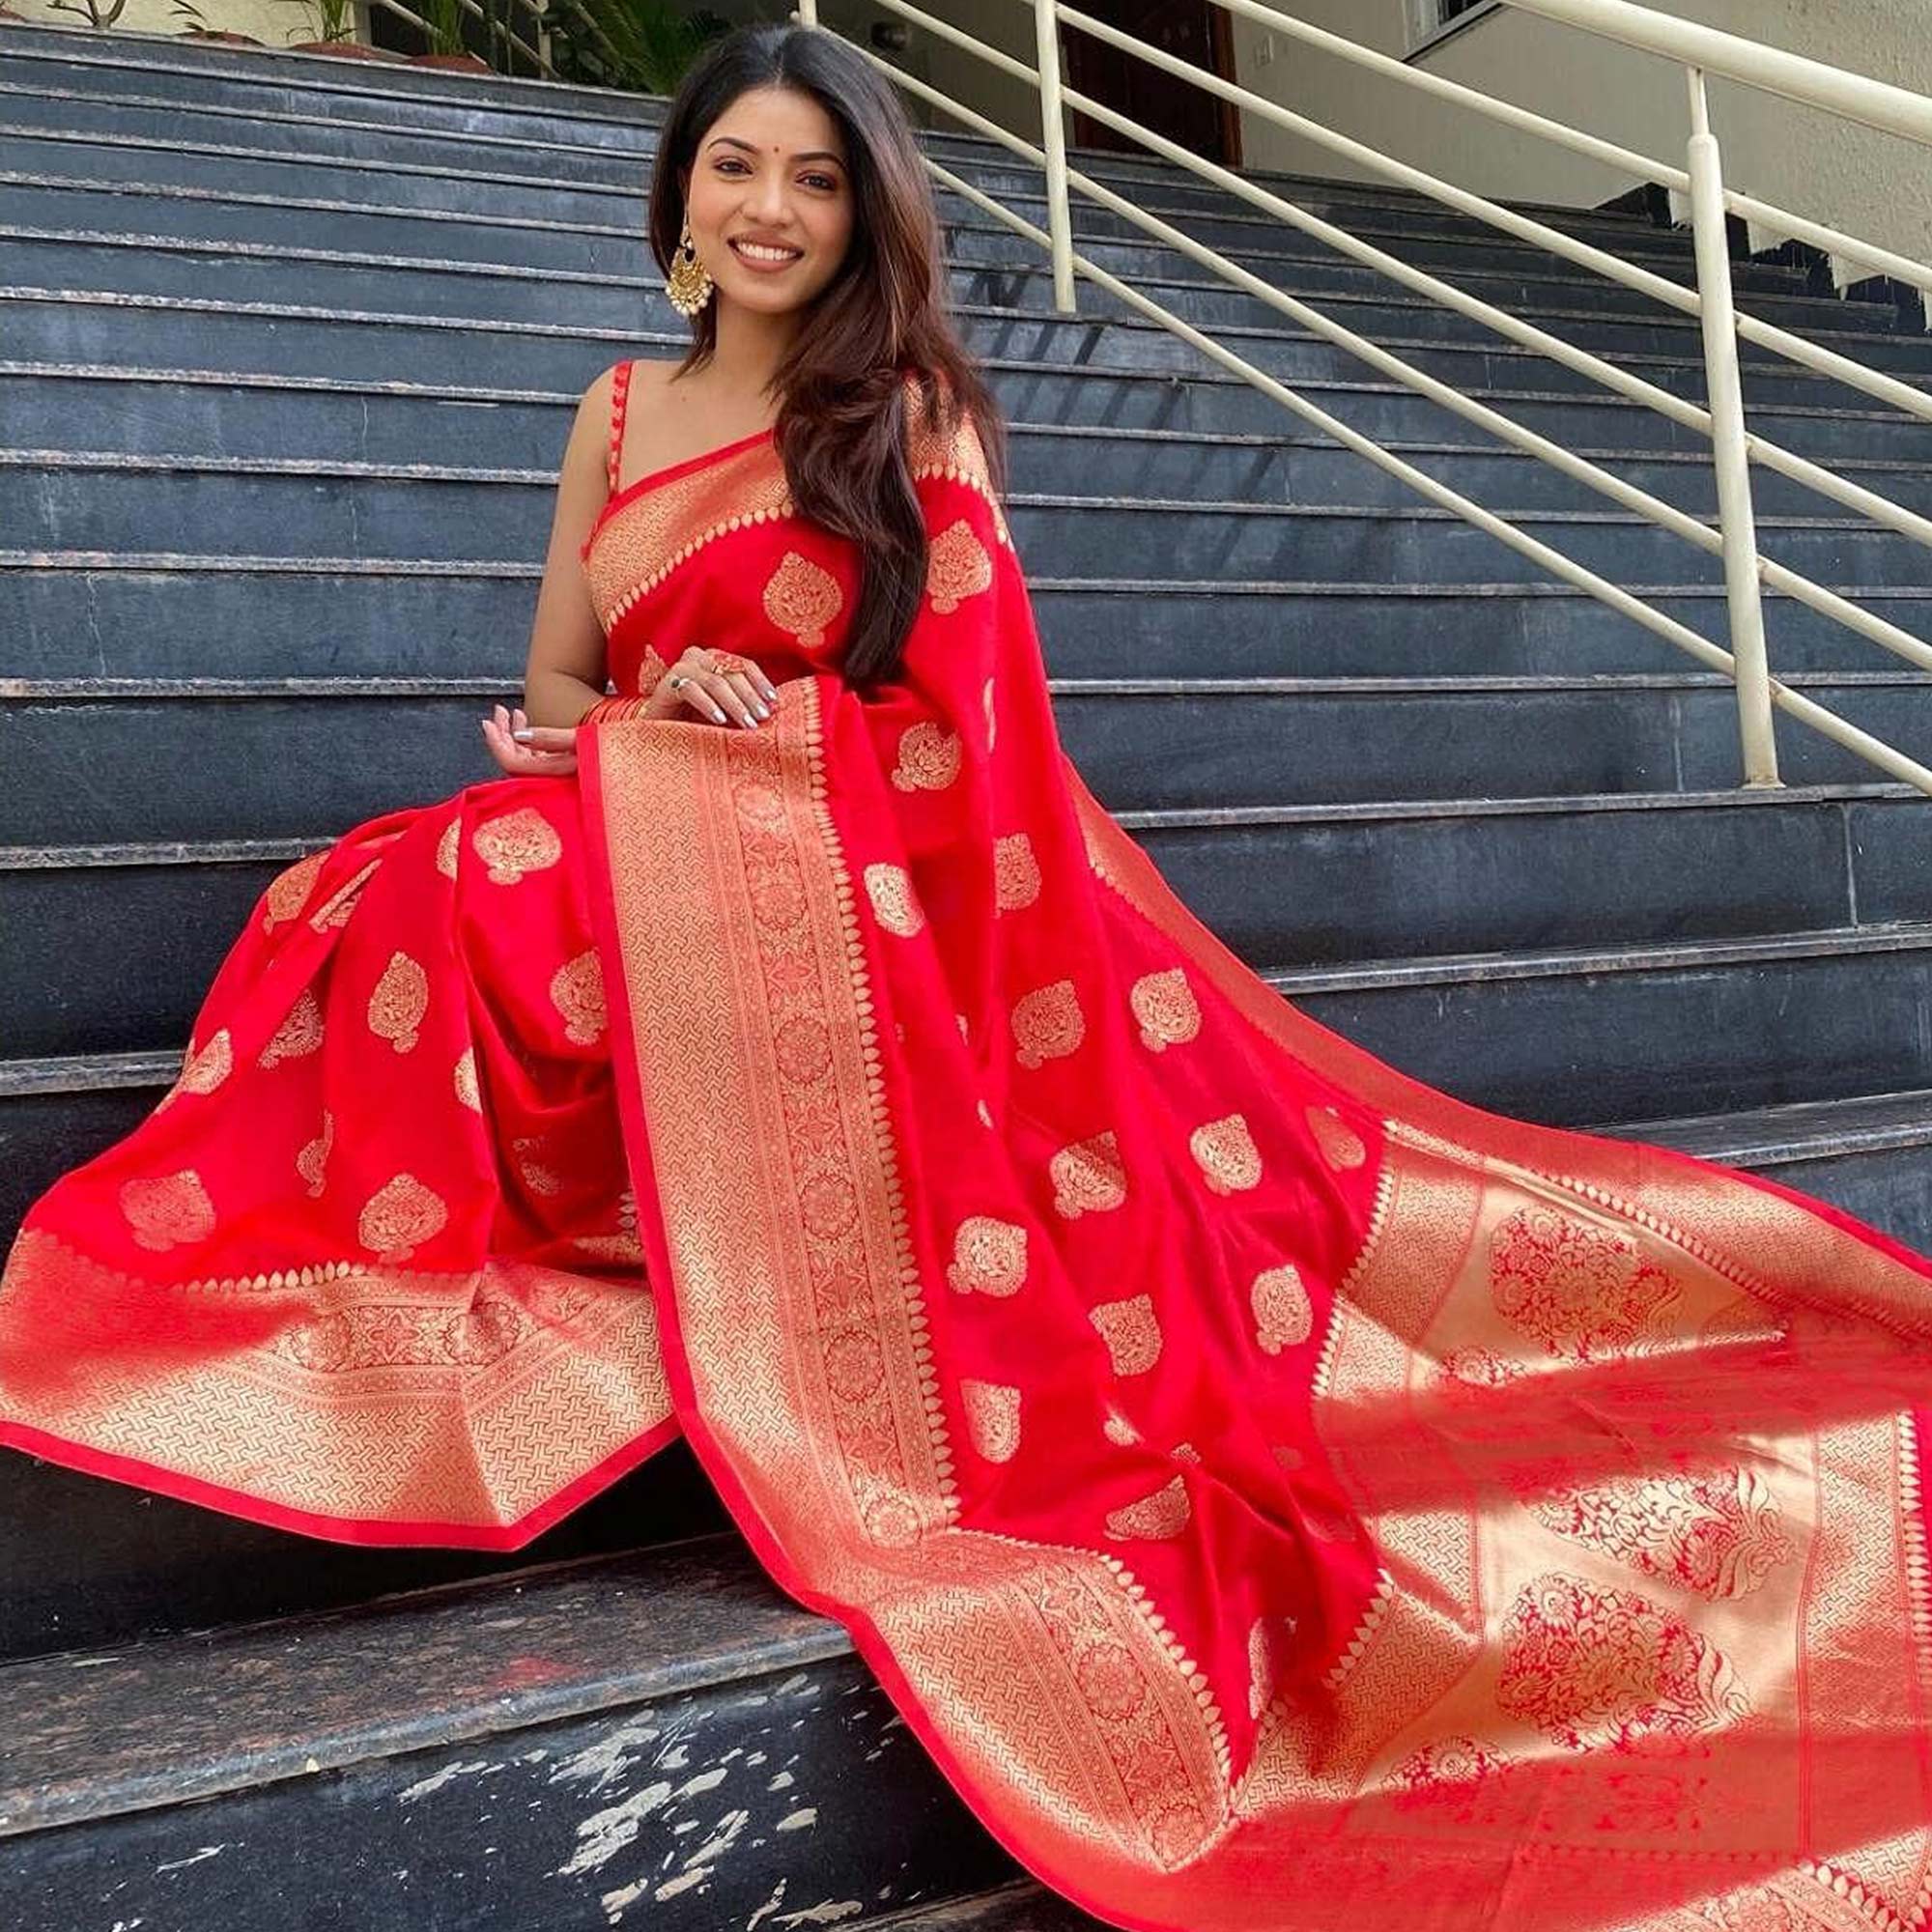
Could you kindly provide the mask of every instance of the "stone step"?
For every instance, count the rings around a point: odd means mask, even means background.
[[[452,367],[451,332],[461,332],[464,384],[473,390],[527,389],[534,342],[542,342],[544,385],[575,384],[574,395],[621,355],[674,357],[689,337],[584,314],[566,326],[547,311],[532,321],[356,311],[329,301],[237,300],[190,292],[170,296],[77,288],[71,282],[52,288],[0,287],[7,346],[15,367],[172,368],[208,375],[341,376],[344,370],[380,366],[397,385],[445,386]],[[1154,420],[1173,423],[1181,412],[1209,412],[1195,427],[1250,428],[1288,421],[1287,413],[1244,384],[1213,379],[1190,346],[1151,323],[1074,319],[980,307],[962,315],[963,334],[1005,385],[1009,407],[1035,420],[1117,409],[1125,384],[1163,403]],[[1548,409],[1597,412],[1612,406],[1605,393],[1528,350],[1387,338],[1383,346],[1480,399],[1529,394]],[[1440,434],[1465,439],[1482,433],[1410,392],[1370,378],[1367,365],[1341,350],[1280,330],[1227,330],[1229,345],[1321,403],[1332,395],[1384,396],[1402,410],[1427,408]],[[1753,419],[1833,421],[1845,398],[1866,400],[1836,383],[1788,364],[1745,364]],[[1844,453],[1923,455],[1925,425],[1860,408],[1857,421],[1872,423],[1869,443],[1847,424],[1823,432]],[[1702,395],[1702,360],[1660,354],[1624,364],[1659,386],[1694,402]],[[1058,404],[1034,403],[1036,390]],[[156,266],[145,279],[167,279]]]
[[[734,1534],[635,1554],[541,1567],[483,1582],[412,1592],[352,1609],[16,1662],[0,1670],[0,1697],[13,1716],[0,1795],[0,1917],[13,1932],[89,1932],[109,1926],[258,1925],[264,1902],[286,1894],[296,1856],[302,1889],[336,1925],[540,1925],[554,1932],[647,1919],[654,1932],[702,1932],[759,1920],[860,1925],[1014,1880],[1018,1867],[972,1819],[835,1620],[804,1610],[780,1592]]]
[[[7,172],[19,182],[115,182],[176,188],[211,179],[196,157],[219,156],[227,162],[227,186],[247,189],[252,170],[307,166],[315,178],[305,186],[286,177],[281,184],[301,194],[367,204],[380,182],[379,206],[513,219],[535,212],[593,214],[620,195],[637,210],[655,163],[656,130],[563,129],[545,140],[518,122],[494,134],[488,129],[372,125],[355,117],[273,107],[254,112],[227,98],[177,103],[160,95],[91,95],[84,90],[39,90],[0,81],[13,142],[5,151]],[[1541,242],[1431,198],[1389,191],[1377,184],[1249,174],[1297,208],[1369,238],[1448,242],[1546,260],[1553,253]],[[1068,160],[1088,180],[1164,217],[1236,243],[1281,234],[1291,225],[1266,209],[1178,168],[1133,168],[1124,156],[1074,151]],[[1524,207],[1525,214],[1568,238],[1664,271],[1689,269],[1694,252],[1689,231],[1635,215]],[[1043,225],[1042,171],[976,136],[926,133],[921,145],[933,159],[988,196]],[[1069,213],[1092,233],[1135,233],[1116,211],[1075,184]],[[1767,259],[1740,261],[1740,272],[1764,271],[1763,287],[1796,289],[1811,284],[1810,271]],[[945,216],[984,220],[984,209],[942,180],[933,182],[934,200]],[[143,152],[156,156],[150,176],[129,165]]]
[[[171,112],[181,127],[236,129],[224,140],[298,144],[360,134],[366,158],[385,160],[412,142],[424,142],[425,163],[439,143],[464,166],[500,146],[510,157],[556,147],[569,153],[613,151],[647,161],[664,105],[662,100],[579,90],[579,108],[546,111],[541,95],[500,112],[468,99],[414,98],[384,69],[380,84],[363,89],[331,75],[322,85],[309,75],[263,83],[243,69],[214,74],[143,69],[138,63],[0,58],[0,88],[13,96],[12,124],[33,127],[36,97],[58,97],[68,119],[52,118],[52,128],[79,126],[88,110],[110,101],[131,117],[148,108]],[[1488,238],[1496,231],[1424,195],[1373,183],[1248,169],[1245,177],[1321,212],[1375,217],[1398,213],[1415,228]],[[1249,214],[1254,211],[1236,196],[1150,156],[1074,148],[1069,158],[1084,173],[1155,207]],[[924,151],[990,193],[1038,192],[1039,171],[983,137],[942,128],[920,136]],[[1522,211],[1604,247],[1688,247],[1688,237],[1634,214],[1520,202]]]
[[[1122,811],[1116,814],[1203,921],[1259,969],[1526,948],[1674,943],[1932,919],[1932,828],[1919,794],[1896,785],[1790,787],[1780,792],[1675,792]],[[182,1047],[214,971],[275,872],[323,841],[311,838],[0,847],[0,1039],[21,1057]],[[114,973],[90,980],[62,966],[73,958],[114,959]]]
[[[302,1537],[11,1452],[0,1463],[0,1538],[10,1587],[0,1595],[0,1658],[49,1659],[31,1675],[0,1667],[0,1705],[23,1716],[0,1759],[0,1833],[56,1832],[119,1809],[122,1796],[140,1789],[148,1805],[221,1795],[221,1777],[168,1791],[157,1768],[121,1765],[121,1750],[143,1740],[163,1765],[180,1730],[142,1721],[98,1728],[67,1700],[104,1681],[122,1697],[129,1687],[104,1674],[116,1659],[95,1660],[102,1646],[376,1600],[371,1614],[394,1615],[404,1602],[392,1593],[440,1587],[443,1601],[483,1601],[529,1594],[529,1577],[623,1579],[670,1572],[693,1552],[736,1546],[736,1538],[683,1542],[728,1529],[723,1504],[684,1441],[678,1440],[522,1550],[504,1555],[413,1548],[363,1548]],[[1767,1175],[1837,1205],[1919,1248],[1932,1243],[1932,1089],[1918,1088],[1593,1129],[1651,1141]],[[0,1187],[12,1191],[26,1144],[11,1131],[34,1069],[0,1062]],[[1550,955],[1512,963],[1481,958],[1443,964],[1473,989],[1564,975]],[[372,1677],[421,1699],[423,1747],[436,1743],[434,1685],[387,1665]],[[281,1740],[260,1739],[219,1700],[191,1702],[249,1754]],[[599,1628],[582,1654],[603,1670],[627,1670],[638,1655]],[[1704,1076],[1725,1065],[1709,1047],[1662,1090],[1709,1094]],[[1305,975],[1293,996],[1313,1016],[1330,1022],[1357,993],[1315,994]],[[1579,1000],[1615,992],[1619,962],[1599,954],[1595,970],[1578,977]],[[1528,1037],[1538,1015],[1498,998],[1490,1016]],[[1602,1059],[1626,1005],[1579,1039]],[[1621,976],[1633,982],[1680,970],[1631,958]],[[519,1623],[518,1658],[541,1659],[532,1622]],[[1586,1054],[1577,1067],[1576,1094],[1589,1093],[1593,1062]],[[643,1552],[600,1564],[579,1560],[641,1546]],[[1450,999],[1451,1023],[1471,1024],[1468,1005]],[[11,1234],[14,1210],[0,1204],[0,1225]],[[52,1703],[34,1685],[66,1685]],[[530,1662],[525,1684],[552,1680]],[[219,1634],[190,1640],[203,1647],[226,1641]],[[1853,1013],[1840,1030],[1848,1039],[1860,1023]],[[64,1736],[70,1756],[48,1758]],[[74,1918],[57,1932],[97,1922]],[[0,1855],[0,1874],[20,1866]]]
[[[539,572],[537,561],[492,564],[118,556],[93,552],[0,552],[0,632],[12,639],[8,665],[19,677],[251,677],[293,667],[300,676],[437,677],[458,663],[511,694],[521,689]],[[1608,607],[1555,582],[1386,585],[1358,582],[1070,579],[1033,573],[1030,585],[1048,669],[1058,675],[1407,677],[1613,675],[1692,668],[1688,656]],[[1780,674],[1859,673],[1899,666],[1879,647],[1791,600],[1773,596],[1766,606],[1774,667]],[[1728,633],[1721,585],[1630,584],[1666,614],[1722,645]],[[1932,637],[1932,585],[1889,590],[1835,585],[1913,634]]]
[[[324,561],[528,562],[542,555],[554,491],[554,475],[483,481],[271,459],[221,462],[0,451],[0,526],[30,551],[95,551],[157,558],[216,554]],[[1089,497],[1017,491],[1007,499],[1015,547],[1024,563],[1078,575],[1101,575],[1122,556],[1154,556],[1175,577],[1238,582],[1291,578],[1393,583],[1541,582],[1545,569],[1452,512],[1428,508]],[[1632,513],[1529,509],[1513,518],[1520,529],[1614,581],[1716,582],[1721,559]],[[1922,549],[1907,537],[1846,517],[1759,517],[1760,551],[1813,579],[1912,588],[1927,574]]]
[[[1738,706],[1729,683],[1712,674],[1687,671],[1617,677],[1325,678],[1128,677],[1056,680],[1052,687],[1062,741],[1096,796],[1112,810],[1719,789],[1740,779]],[[516,702],[522,682],[452,675],[429,679],[286,678],[163,680],[10,680],[0,686],[0,762],[11,781],[0,800],[0,845],[325,837],[341,828],[497,776],[477,724],[495,702]],[[1932,757],[1932,678],[1918,672],[1792,679],[1804,696],[1907,751]],[[1872,768],[1807,725],[1777,716],[1781,776],[1790,784],[1864,783]],[[344,747],[381,741],[384,758],[344,757]],[[177,775],[165,789],[153,782],[157,758]]]
[[[500,404],[256,386],[146,384],[25,374],[0,380],[0,412],[18,447],[0,451],[0,464],[32,469],[109,458],[149,462],[225,458],[400,473],[430,483],[553,482],[575,399],[544,407],[509,399]],[[1102,484],[1110,495],[1398,508],[1416,502],[1414,487],[1283,412],[1278,434],[1239,434],[1024,422],[1009,424],[1012,488],[1038,493],[1091,496]],[[1458,440],[1388,439],[1384,447],[1450,487],[1500,511],[1601,508],[1615,500],[1528,452]],[[1565,445],[1620,480],[1707,520],[1716,514],[1715,469],[1708,449],[1595,448],[1572,441]],[[1830,466],[1848,480],[1920,513],[1932,512],[1932,462],[1833,457]],[[1762,469],[1754,478],[1754,501],[1762,515],[1838,515],[1835,501],[1796,480]],[[1922,443],[1932,456],[1932,428]]]
[[[272,197],[242,220],[170,221],[171,210],[101,196],[106,213],[96,213],[84,196],[35,224],[24,193],[14,199],[19,224],[8,231],[28,286],[114,285],[128,272],[111,249],[153,244],[192,253],[274,250],[261,259],[271,265],[299,247],[300,279],[291,292],[314,294],[325,278],[348,274],[361,305],[395,298],[396,262],[413,259],[356,244],[352,225],[329,221],[290,242],[288,214]],[[1631,294],[1627,298],[1577,283],[1515,281],[1490,289],[1481,274],[1459,274],[1459,283],[1527,317],[1577,347],[1610,358],[1634,355],[1695,356],[1700,351],[1695,321]],[[422,257],[422,273],[450,278],[453,294],[464,276],[530,281],[584,280],[627,292],[647,328],[670,333],[677,325],[661,284],[626,230],[587,238],[533,226],[529,244],[509,253],[553,259],[502,262],[477,257]],[[1332,320],[1375,339],[1487,343],[1504,339],[1483,325],[1346,264],[1295,263],[1268,277]],[[1306,333],[1277,308],[1173,254],[1098,247],[1087,251],[1129,275],[1135,287],[1183,320],[1209,329],[1269,327]],[[950,285],[955,307],[1049,312],[1053,304],[1052,276],[1034,251],[1013,250],[1004,235],[954,231],[949,236]],[[1755,315],[1829,342],[1837,352],[1907,378],[1927,371],[1926,341],[1861,321],[1860,307],[1848,303],[1758,301]],[[1079,291],[1079,314],[1090,319],[1131,320],[1135,312],[1115,295],[1087,283]],[[230,292],[241,299],[274,272],[261,264],[223,271]],[[208,232],[231,227],[249,231],[243,241],[211,240]],[[486,286],[478,297],[494,312],[507,297]],[[430,238],[441,246],[464,239],[460,224],[453,235]],[[133,224],[122,229],[107,213]]]
[[[71,102],[45,108],[57,133],[0,131],[0,178],[9,182],[9,220],[27,228],[290,244],[586,273],[649,270],[643,234],[649,158],[554,156],[547,172],[488,173],[485,157],[451,152],[442,170],[418,172],[385,143],[379,160],[335,152],[279,155],[270,147],[200,144],[166,112],[153,140],[75,128]],[[1660,313],[1657,298],[1541,246],[1485,227],[1481,233],[1417,232],[1404,213],[1362,207],[1334,224],[1406,263],[1458,281],[1492,300],[1577,312]],[[1383,270],[1353,261],[1329,242],[1265,212],[1223,213],[1150,208],[1190,237],[1303,294],[1324,287],[1390,290]],[[1762,318],[1806,331],[1901,329],[1898,306],[1817,290],[1805,270],[1747,259],[1734,264],[1733,283]],[[1182,253],[1125,215],[1079,198],[1071,212],[1076,244],[1101,266],[1138,274],[1198,272]],[[949,189],[935,197],[952,251],[963,262],[1023,267],[1044,262],[1042,247]],[[1679,286],[1694,283],[1694,266],[1685,237],[1638,225],[1607,251]],[[1016,215],[1043,228],[1047,206],[1037,185],[996,197]],[[1318,282],[1310,270],[1339,271]]]
[[[480,319],[422,312],[399,316],[328,303],[68,288],[0,288],[9,349],[18,364],[77,368],[174,365],[210,374],[244,371],[254,374],[373,366],[370,355],[399,384],[436,384],[449,380],[452,333],[462,334],[464,375],[477,388],[524,387],[533,341],[544,342],[546,384],[577,378],[577,393],[620,355],[674,356],[685,338],[586,315],[567,328],[547,315]],[[1158,379],[1177,389],[1201,383],[1201,358],[1186,343],[1153,323],[1076,319],[980,306],[961,312],[962,335],[995,372],[1017,366],[1069,382]],[[1527,392],[1594,409],[1602,396],[1561,366],[1513,347],[1390,337],[1382,343],[1418,368],[1479,397]],[[1229,346],[1270,374],[1312,394],[1393,388],[1366,381],[1368,365],[1340,348],[1285,330],[1232,328],[1221,331]],[[1753,417],[1772,412],[1828,412],[1852,390],[1804,369],[1747,362],[1744,373]],[[1701,395],[1702,362],[1661,353],[1624,362],[1634,374],[1693,403]],[[1920,456],[1926,446],[1924,424],[1898,418],[1890,449]],[[1288,420],[1286,412],[1251,391],[1238,406],[1248,425]],[[133,271],[134,280],[186,280],[161,272],[167,257]],[[1433,420],[1448,425],[1461,420],[1436,407]]]
[[[240,205],[220,194],[156,199],[146,193],[59,192],[22,187],[4,230],[14,282],[28,287],[217,294],[228,299],[254,299],[266,280],[279,285],[282,300],[330,299],[341,307],[499,317],[526,312],[529,289],[550,291],[553,310],[592,316],[620,296],[649,327],[669,327],[660,276],[631,226],[573,228],[532,216],[529,226],[481,232],[465,219],[290,211],[287,195],[267,191]],[[1440,242],[1441,268],[1459,287],[1600,353],[1701,355],[1694,317],[1582,272],[1571,277]],[[1430,337],[1421,318],[1436,317],[1435,335],[1501,344],[1503,336],[1365,267],[1312,244],[1242,249],[1238,260],[1253,273],[1378,338]],[[1148,240],[1082,240],[1084,256],[1205,326],[1294,327],[1289,320],[1172,249]],[[1907,376],[1926,370],[1925,337],[1888,326],[1891,309],[1773,291],[1747,299],[1758,318],[1829,342],[1856,358]],[[946,236],[955,299],[1047,310],[1051,298],[1044,258],[1037,245],[1002,227],[958,223]],[[1082,316],[1120,315],[1117,300],[1084,280],[1076,295]]]
[[[554,469],[581,390],[516,382],[499,387],[442,380],[384,382],[296,366],[223,370],[140,362],[81,364],[0,359],[0,418],[18,446],[134,454],[273,456],[408,463],[432,454],[443,464]],[[1163,483],[1163,494],[1227,495],[1206,486],[1219,443],[1253,452],[1314,450],[1359,461],[1247,384],[1206,371],[1182,380],[1137,370],[1079,369],[996,358],[989,369],[1021,462],[1044,463],[1029,446],[1062,450],[1061,431],[1109,439],[1103,468]],[[1529,428],[1588,455],[1630,462],[1665,458],[1709,471],[1710,440],[1623,398],[1489,388],[1476,397]],[[1835,468],[1866,487],[1907,490],[1932,461],[1932,427],[1883,412],[1792,409],[1754,412],[1754,428],[1769,440]],[[1513,462],[1486,432],[1408,390],[1372,380],[1304,384],[1312,401],[1359,430],[1411,452],[1445,451]],[[1761,501],[1800,487],[1760,467],[1753,479]],[[235,346],[272,363],[271,344],[239,332]],[[1070,468],[1082,479],[1102,466],[1081,455]],[[1055,471],[1035,470],[1031,487],[1057,487]],[[616,357],[587,359],[584,383]],[[1238,460],[1236,478],[1267,477]]]

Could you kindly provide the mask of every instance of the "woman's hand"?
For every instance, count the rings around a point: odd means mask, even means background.
[[[510,712],[497,703],[491,716],[480,721],[490,753],[506,775],[514,777],[536,776],[565,777],[574,774],[578,768],[575,751],[576,727],[531,727],[521,706]],[[519,742],[510,733],[521,730],[529,732],[528,741]]]
[[[753,728],[771,717],[779,692],[753,661],[733,654],[692,645],[658,682],[644,702],[644,716],[668,718],[693,712],[709,722]],[[577,772],[576,726],[531,726],[522,707],[509,710],[497,703],[491,716],[480,721],[486,743],[498,767],[508,776],[569,776]]]
[[[661,676],[646,701],[646,714],[653,717],[671,717],[687,707],[713,724],[732,723],[751,729],[769,717],[778,700],[777,690],[753,661],[726,652],[695,645],[686,648],[675,665]]]

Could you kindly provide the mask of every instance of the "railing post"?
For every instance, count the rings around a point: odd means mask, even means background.
[[[1063,118],[1060,56],[1055,0],[1034,0],[1037,33],[1037,70],[1038,74],[1048,222],[1056,311],[1071,315],[1075,310],[1069,203]]]
[[[1688,69],[1691,121],[1689,172],[1709,408],[1712,415],[1713,448],[1746,787],[1779,786],[1741,376],[1720,155],[1710,122],[1704,73],[1695,67]]]

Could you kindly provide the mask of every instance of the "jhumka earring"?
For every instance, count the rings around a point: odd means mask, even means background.
[[[696,257],[687,214],[666,285],[668,300],[680,314],[688,318],[696,316],[711,298],[714,286],[711,276]]]

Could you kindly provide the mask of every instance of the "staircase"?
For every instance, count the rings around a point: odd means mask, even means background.
[[[53,1177],[133,1126],[171,1080],[205,984],[273,873],[360,819],[495,777],[473,720],[519,690],[555,470],[576,396],[601,367],[682,340],[639,241],[657,102],[585,91],[16,26],[0,35],[0,1241]],[[1065,742],[1090,782],[1199,913],[1302,1009],[1424,1080],[1499,1112],[1656,1140],[1775,1176],[1932,1247],[1932,818],[1923,800],[1779,718],[1785,791],[1738,791],[1734,710],[1722,682],[1348,455],[1090,290],[1067,321],[1032,245],[949,203],[953,290],[1014,425],[1013,529],[1033,581]],[[966,1814],[832,1622],[800,1612],[768,1582],[681,1443],[515,1555],[353,1548],[292,1536],[7,1454],[0,1474],[0,1918],[15,1932],[254,1931],[270,1900],[306,1928],[901,1926],[1037,1932],[1088,1923],[1032,1885]],[[1411,460],[1722,640],[1719,563],[1508,451],[1090,210],[1079,245]],[[1690,509],[1713,508],[1706,454],[1679,431],[1156,164],[1094,156],[1082,165],[1438,374]],[[1703,390],[1695,326],[1407,195],[1299,181],[1285,192],[1688,396]],[[1804,371],[1752,364],[1746,383],[1758,428],[1932,511],[1932,436]],[[1828,515],[1797,487],[1759,477],[1764,550],[1932,635],[1932,574],[1902,538]],[[1792,604],[1770,604],[1773,670],[1920,756],[1932,742],[1932,683]],[[1802,265],[1738,264],[1747,307],[1907,377],[1932,375],[1932,342],[1889,302],[1838,299]],[[1566,212],[1561,226],[1689,282],[1690,241],[1638,215]],[[1038,178],[980,140],[933,136],[936,157],[1038,221]]]

